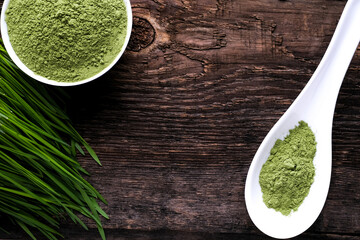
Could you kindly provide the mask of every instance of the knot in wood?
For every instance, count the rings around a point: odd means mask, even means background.
[[[130,40],[128,46],[128,50],[136,52],[138,52],[147,47],[153,43],[155,39],[155,30],[148,20],[138,17],[134,17],[133,20],[133,26]]]

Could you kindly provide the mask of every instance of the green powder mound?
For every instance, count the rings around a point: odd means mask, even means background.
[[[100,72],[113,62],[123,46],[126,34],[127,22],[126,8],[123,0],[11,0],[6,13],[6,21],[11,44],[21,61],[36,74],[52,80],[63,82],[75,82],[89,78]]]
[[[261,169],[259,180],[263,196],[263,200],[267,207],[272,208],[280,212],[284,215],[289,215],[292,211],[296,211],[302,203],[305,198],[308,194],[311,186],[314,180],[315,170],[313,163],[313,161],[316,151],[316,143],[314,134],[306,122],[300,121],[298,126],[291,130],[289,134],[283,141],[279,139],[276,142],[270,153],[269,157]]]

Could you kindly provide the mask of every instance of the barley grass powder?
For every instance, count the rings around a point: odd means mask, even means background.
[[[127,19],[125,3],[121,0],[10,0],[5,17],[8,28],[8,32],[11,44],[19,59],[31,70],[36,74],[52,80],[63,82],[74,82],[86,79],[95,75],[100,72],[113,62],[124,44],[127,27]]]
[[[313,161],[316,151],[316,145],[315,136],[311,129],[306,122],[300,121],[298,126],[290,130],[288,135],[282,140],[278,139],[270,152],[270,155],[260,171],[259,181],[263,195],[263,200],[267,207],[272,208],[284,215],[289,215],[292,211],[297,211],[307,195],[314,180],[315,172]]]

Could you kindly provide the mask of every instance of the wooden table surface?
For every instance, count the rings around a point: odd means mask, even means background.
[[[256,228],[250,219],[245,206],[244,187],[247,172],[252,159],[263,138],[304,87],[324,54],[346,2],[335,0],[285,0],[132,0],[134,23],[132,37],[127,50],[119,63],[107,74],[94,82],[83,86],[66,89],[73,96],[69,108],[76,127],[97,152],[104,166],[98,167],[88,156],[80,159],[84,167],[92,174],[89,180],[110,203],[104,208],[111,218],[104,222],[108,239],[190,239],[269,239]],[[324,209],[314,224],[296,239],[360,239],[360,58],[358,49],[342,85],[335,111],[333,130],[333,161],[331,187]],[[88,233],[79,226],[64,224],[62,229],[65,239],[100,239],[94,224],[89,223],[92,228]],[[14,233],[12,238],[24,239],[24,235]]]

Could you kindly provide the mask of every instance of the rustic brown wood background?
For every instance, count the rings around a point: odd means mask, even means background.
[[[269,239],[254,226],[247,213],[244,200],[244,186],[249,165],[260,143],[272,126],[290,105],[308,81],[324,53],[333,33],[346,1],[326,0],[171,0],[133,0],[134,27],[131,40],[125,54],[117,65],[104,77],[84,86],[67,89],[73,98],[69,108],[77,128],[100,156],[104,167],[99,167],[88,157],[79,159],[91,174],[89,181],[95,185],[110,203],[104,207],[111,219],[104,222],[108,239],[207,239]],[[333,168],[331,186],[326,204],[320,216],[310,229],[295,239],[360,239],[360,59],[359,48],[342,85],[335,112],[333,131]],[[100,239],[94,228],[87,232],[77,226],[65,223],[62,229],[65,239]],[[22,239],[24,235],[15,233],[10,237]]]

